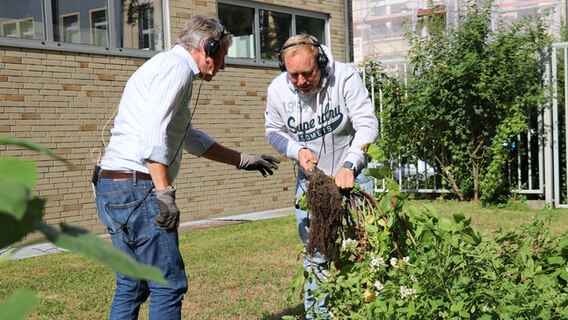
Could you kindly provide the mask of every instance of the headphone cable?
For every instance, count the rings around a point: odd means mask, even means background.
[[[195,100],[193,110],[191,110],[189,120],[185,130],[184,134],[180,143],[176,151],[176,152],[168,165],[168,167],[170,167],[172,163],[173,163],[182,147],[183,143],[191,125],[192,120],[198,103],[201,90],[204,79],[209,67],[209,65],[206,61],[206,68],[204,74],[201,79],[198,87],[197,96]]]

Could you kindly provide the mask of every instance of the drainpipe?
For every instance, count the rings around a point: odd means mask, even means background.
[[[345,62],[350,63],[348,62],[353,62],[354,58],[353,51],[353,35],[352,31],[353,29],[352,10],[352,0],[344,0],[344,19],[345,49]]]

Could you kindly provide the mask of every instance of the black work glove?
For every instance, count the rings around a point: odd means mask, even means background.
[[[159,213],[156,215],[155,220],[158,226],[162,229],[169,232],[174,231],[178,228],[179,225],[180,211],[175,203],[175,199],[176,187],[171,186],[166,189],[162,190],[154,190],[158,204],[159,209]]]
[[[240,164],[236,167],[239,169],[243,169],[249,171],[258,170],[262,175],[266,177],[267,173],[271,175],[273,174],[272,169],[277,170],[278,168],[277,163],[281,163],[278,158],[268,155],[250,155],[245,153],[241,153],[241,159]]]

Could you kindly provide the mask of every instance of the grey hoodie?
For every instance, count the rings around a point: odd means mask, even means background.
[[[378,131],[378,122],[368,93],[359,75],[355,69],[343,63],[334,61],[329,49],[322,45],[322,49],[326,54],[329,60],[326,70],[327,75],[320,83],[320,87],[308,94],[304,94],[296,90],[290,81],[286,72],[275,78],[268,88],[268,92],[265,122],[265,135],[271,145],[282,155],[298,161],[298,154],[301,148],[308,148],[318,159],[317,167],[329,175],[335,175],[345,161],[350,161],[358,170],[366,165],[366,158],[361,148],[365,144],[375,142]]]

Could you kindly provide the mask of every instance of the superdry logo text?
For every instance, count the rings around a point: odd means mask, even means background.
[[[317,116],[317,118],[308,119],[297,124],[297,120],[293,115],[288,118],[287,125],[291,133],[298,135],[300,141],[310,141],[321,137],[335,130],[341,123],[343,119],[343,114],[338,106],[333,109],[331,109],[328,103],[321,114]]]

